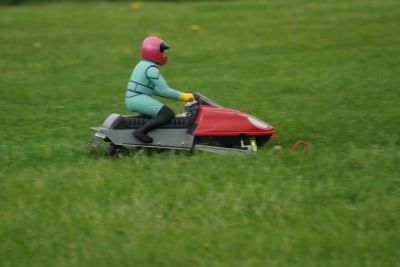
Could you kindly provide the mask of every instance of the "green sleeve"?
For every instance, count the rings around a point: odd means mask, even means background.
[[[178,100],[180,95],[180,92],[179,92],[174,89],[170,88],[165,80],[156,66],[152,66],[146,70],[146,76],[155,86],[153,93],[158,96]]]

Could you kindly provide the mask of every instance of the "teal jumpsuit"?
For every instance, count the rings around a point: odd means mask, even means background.
[[[163,106],[162,103],[152,97],[154,95],[177,100],[179,99],[180,93],[174,89],[170,88],[161,74],[158,65],[151,61],[143,59],[136,66],[133,71],[129,81],[125,99],[126,108],[130,111],[143,113],[152,117],[155,117]]]

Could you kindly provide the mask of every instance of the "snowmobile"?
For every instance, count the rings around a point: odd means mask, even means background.
[[[196,149],[217,153],[224,154],[231,152],[240,153],[256,152],[258,148],[262,146],[274,135],[275,131],[272,126],[248,114],[232,109],[227,109],[201,94],[196,92],[194,101],[185,104],[184,113],[177,115],[172,121],[165,125],[148,133],[153,139],[153,144],[144,143],[133,136],[133,131],[143,125],[150,118],[140,114],[135,116],[131,115],[110,114],[101,126],[91,128],[95,133],[90,142],[90,146],[97,149],[104,141],[109,143],[105,150],[105,155],[112,157],[129,154],[127,147],[136,147],[140,149],[151,148],[163,149],[186,150],[192,151]]]

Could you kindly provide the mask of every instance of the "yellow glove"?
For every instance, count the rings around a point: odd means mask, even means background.
[[[189,102],[194,100],[194,97],[192,93],[181,93],[179,97],[179,100],[186,102]]]

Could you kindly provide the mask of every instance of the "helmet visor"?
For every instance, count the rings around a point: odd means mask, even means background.
[[[160,52],[163,53],[164,53],[165,50],[170,49],[169,45],[163,42],[163,43],[160,44]]]

